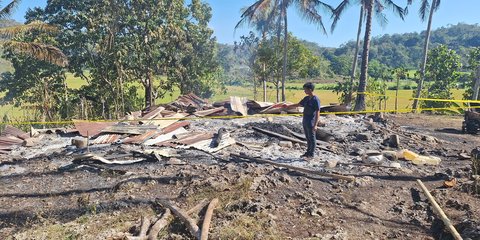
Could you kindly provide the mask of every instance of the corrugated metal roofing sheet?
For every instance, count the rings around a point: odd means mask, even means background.
[[[126,138],[127,139],[123,140],[123,143],[127,143],[125,144],[131,143],[135,144],[136,143],[142,143],[146,141],[156,135],[161,131],[159,130],[152,130],[143,134]]]
[[[90,136],[95,136],[97,135],[104,129],[117,123],[113,122],[92,122],[77,120],[73,120],[75,127],[81,135],[85,137]]]
[[[94,140],[90,142],[93,144],[106,144],[113,143],[120,139],[120,137],[123,135],[117,134],[101,134]]]
[[[4,136],[0,137],[0,145],[21,145],[23,142],[23,140],[17,137],[13,136]]]
[[[224,107],[220,107],[218,108],[209,109],[205,110],[197,111],[193,114],[196,116],[201,117],[207,116],[224,111],[225,109]]]
[[[214,135],[213,133],[192,133],[185,137],[172,141],[173,142],[177,144],[188,145],[196,143],[203,140],[212,139]]]
[[[21,130],[10,125],[6,125],[4,130],[3,131],[1,135],[4,136],[14,136],[20,138],[24,140],[30,137],[29,134]]]
[[[164,134],[172,132],[180,128],[188,126],[192,123],[188,121],[180,121],[182,122],[177,122],[170,125],[162,129],[162,133]]]

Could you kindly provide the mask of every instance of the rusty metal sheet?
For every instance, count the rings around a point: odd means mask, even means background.
[[[142,143],[150,139],[154,136],[158,134],[161,131],[159,130],[152,130],[143,134],[126,138],[122,143],[128,144],[129,143]]]
[[[11,150],[13,149],[13,145],[2,145],[4,144],[0,145],[0,150],[6,151]]]
[[[248,98],[242,97],[231,96],[230,99],[230,106],[233,112],[235,112],[239,113],[243,116],[246,116],[248,113],[248,109],[246,103]]]
[[[165,147],[169,147],[176,148],[178,145],[174,143],[170,140],[162,142],[160,142],[155,144],[156,146]]]
[[[0,145],[19,145],[23,144],[24,141],[21,139],[17,137],[13,136],[3,136],[1,137],[0,138]]]
[[[113,143],[120,139],[120,137],[123,135],[117,134],[101,134],[94,140],[90,142],[93,144],[106,144]]]
[[[144,115],[143,117],[142,115],[142,119],[151,119],[155,118],[164,110],[166,109],[163,107],[157,107],[156,109],[152,110]]]
[[[159,119],[155,119],[147,120],[143,121],[144,124],[149,124],[158,126],[160,128],[165,128],[177,122],[181,119],[186,117],[189,114],[181,113],[176,113],[172,116]]]
[[[110,126],[112,126],[116,124],[115,122],[91,122],[79,120],[73,120],[75,127],[81,135],[85,137],[90,136],[95,136],[99,134],[102,130]]]
[[[10,125],[6,125],[4,130],[1,135],[2,136],[14,136],[24,140],[28,138],[30,138],[29,133],[27,133],[23,131],[22,130],[17,128]]]
[[[275,104],[274,103],[268,102],[263,102],[251,100],[250,99],[247,103],[247,105],[249,108],[260,109],[266,108],[271,106]]]
[[[100,132],[107,133],[126,134],[135,135],[139,135],[144,134],[149,131],[158,129],[158,127],[154,125],[115,125],[107,127]]]
[[[174,101],[168,104],[169,105],[181,110],[186,111],[192,109],[198,110],[204,108],[202,107],[208,104],[208,102],[207,101],[199,97],[192,93],[184,95],[178,97],[177,100]]]
[[[163,142],[171,140],[175,134],[179,134],[188,132],[184,129],[186,128],[181,127],[171,132],[159,135],[155,137],[153,137],[145,142],[144,141],[144,145],[155,145],[160,142]]]
[[[205,110],[197,111],[193,114],[198,117],[203,117],[211,115],[217,113],[222,112],[226,109],[224,107],[220,107],[218,108],[209,109]]]
[[[189,136],[173,141],[175,143],[183,145],[189,145],[205,140],[212,139],[214,135],[213,133],[196,133]]]
[[[164,134],[172,132],[182,127],[185,127],[190,125],[192,123],[188,121],[180,121],[182,122],[178,122],[171,124],[172,125],[166,127],[162,129],[162,134]]]

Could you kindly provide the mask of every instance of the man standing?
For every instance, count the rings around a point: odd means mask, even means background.
[[[307,141],[307,152],[300,157],[313,158],[316,147],[316,135],[317,125],[319,120],[320,106],[320,102],[319,98],[315,95],[313,93],[315,87],[313,83],[309,82],[303,85],[304,92],[307,96],[302,99],[298,104],[289,105],[288,107],[291,108],[300,106],[304,107],[302,124]]]

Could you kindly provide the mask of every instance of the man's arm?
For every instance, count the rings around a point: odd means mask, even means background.
[[[313,129],[315,132],[317,129],[318,124],[320,115],[320,110],[317,110],[315,113],[315,117],[314,121],[315,119]]]
[[[304,106],[304,99],[302,99],[299,103],[291,104],[292,105],[283,104],[282,107],[284,108],[288,108],[286,107],[290,108],[294,108],[302,106]]]
[[[320,101],[317,96],[316,99],[317,99],[316,104],[317,106],[316,107],[315,116],[313,129],[314,129],[315,132],[316,130],[318,125],[320,114]]]
[[[301,104],[300,103],[296,103],[296,104],[287,105],[287,104],[282,105],[283,107],[294,108],[301,106]]]

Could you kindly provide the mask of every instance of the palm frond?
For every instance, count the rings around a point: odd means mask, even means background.
[[[329,11],[333,11],[333,8],[327,4],[320,2],[322,1],[314,0],[302,0],[297,6],[299,7],[299,11],[302,17],[309,22],[317,24],[320,30],[325,34],[327,34],[327,32],[322,20],[322,16],[319,14],[317,9],[319,6],[323,6],[322,8],[326,6],[329,6],[324,9],[328,9]]]
[[[0,10],[0,19],[4,19],[10,16],[17,7],[20,4],[21,0],[13,0],[7,5],[1,9]]]
[[[385,13],[384,12],[385,7],[384,6],[379,0],[375,0],[374,3],[374,16],[379,25],[383,28],[385,28],[388,23],[388,18],[387,18]]]
[[[50,33],[55,33],[59,31],[58,28],[40,21],[35,21],[25,25],[11,26],[13,27],[0,28],[0,37],[7,38],[12,38],[35,30]]]
[[[440,6],[441,0],[436,0],[434,5],[433,3],[432,5],[432,9],[433,11],[437,11],[438,10]]]
[[[333,21],[331,25],[331,32],[333,33],[334,30],[340,18],[347,8],[351,3],[351,0],[343,0],[333,11],[332,17]]]
[[[429,13],[430,9],[430,4],[428,0],[422,0],[421,5],[419,9],[419,15],[422,21],[425,21],[426,17]]]
[[[248,7],[243,9],[240,21],[236,24],[235,29],[236,29],[252,20],[259,9],[264,10],[266,9],[268,5],[269,4],[266,4],[271,2],[271,0],[257,0],[256,2]]]
[[[394,11],[392,12],[396,13],[403,21],[406,14],[403,8],[396,4],[391,0],[383,0],[384,4],[385,5],[391,8]]]
[[[4,47],[10,49],[16,53],[28,56],[35,58],[39,60],[45,61],[58,66],[64,67],[68,65],[68,60],[61,50],[54,46],[37,43],[32,43],[13,41],[8,41],[4,43]]]

